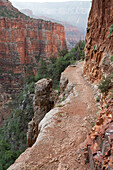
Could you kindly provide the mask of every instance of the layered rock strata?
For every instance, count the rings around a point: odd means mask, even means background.
[[[101,80],[104,75],[105,77],[113,73],[113,63],[112,59],[113,53],[113,28],[112,30],[113,24],[113,2],[112,0],[106,1],[108,0],[93,0],[92,2],[92,6],[89,17],[88,22],[87,32],[86,39],[85,55],[84,72],[91,83],[97,84]],[[92,170],[96,170],[96,169],[100,170],[107,169],[112,170],[113,168],[113,96],[112,85],[107,97],[105,94],[101,94],[100,101],[100,108],[101,110],[94,127],[92,129],[87,138],[86,145],[86,149],[85,153],[87,160],[90,164],[90,169]],[[106,87],[106,84],[103,84],[104,88]]]
[[[58,24],[41,20],[31,19],[20,12],[15,8],[13,7],[9,1],[3,0],[0,2],[0,6],[2,13],[0,13],[0,46],[0,73],[1,71],[0,83],[4,85],[2,86],[9,91],[13,90],[18,91],[16,90],[20,88],[19,86],[22,82],[24,74],[26,73],[28,69],[34,73],[35,75],[37,64],[40,58],[44,58],[46,59],[51,57],[58,56],[58,51],[68,48],[66,46],[64,27],[60,24]],[[12,11],[15,15],[15,18],[12,14]],[[29,66],[30,68],[27,67]]]
[[[15,95],[17,94],[22,90],[25,77],[25,75],[29,76],[30,75],[32,76],[36,74],[37,69],[40,58],[44,58],[46,60],[51,57],[58,57],[58,51],[64,50],[67,49],[65,37],[65,34],[64,27],[60,24],[49,22],[48,21],[32,19],[18,11],[18,9],[14,8],[11,3],[7,0],[0,0],[0,74],[0,90],[2,94],[5,94],[11,97],[10,93],[11,94]],[[5,120],[9,114],[8,110],[7,112],[6,110],[6,116],[3,115],[5,106],[7,106],[0,101],[0,104],[2,107],[0,111],[0,120]],[[7,100],[6,103],[7,104],[9,100]]]
[[[113,25],[113,1],[111,0],[107,1],[109,0],[93,0],[92,3],[92,7],[89,16],[88,22],[86,39],[85,56],[84,72],[92,83],[94,82],[97,83],[102,77],[104,74],[105,76],[108,74],[113,73],[113,62],[111,61],[111,57],[113,54],[113,30],[111,30],[111,29]]]
[[[12,89],[17,89],[22,82],[22,78],[27,70],[33,71],[35,73],[38,61],[42,57],[46,59],[50,57],[56,56],[58,55],[58,51],[65,49],[66,49],[66,44],[65,37],[64,28],[62,25],[44,21],[38,20],[31,20],[15,19],[1,18],[0,21],[0,61],[1,71],[2,75],[1,76],[0,81],[6,89],[7,88],[9,92],[11,88]]]

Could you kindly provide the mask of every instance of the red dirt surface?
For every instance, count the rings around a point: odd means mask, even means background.
[[[84,143],[87,136],[92,126],[95,121],[95,116],[97,111],[96,102],[95,103],[93,92],[91,88],[88,84],[86,80],[82,77],[82,73],[83,63],[81,62],[74,66],[70,66],[64,71],[63,75],[67,77],[69,81],[73,83],[78,94],[78,96],[73,96],[70,102],[69,102],[63,106],[58,108],[58,111],[53,119],[54,125],[52,125],[51,121],[49,127],[45,127],[45,134],[41,139],[36,141],[36,142],[32,147],[27,149],[16,161],[9,169],[10,170],[14,169],[18,170],[22,169],[31,170],[29,169],[36,170],[88,170],[90,169],[88,164],[85,164],[84,153]]]

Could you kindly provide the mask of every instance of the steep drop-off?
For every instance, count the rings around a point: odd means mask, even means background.
[[[23,85],[23,81],[25,77],[25,73],[27,75],[32,74],[30,73],[35,74],[37,70],[37,66],[40,58],[49,59],[47,58],[54,57],[54,56],[58,57],[58,53],[59,51],[67,49],[65,37],[65,34],[64,27],[60,24],[49,22],[42,20],[31,19],[27,16],[18,11],[16,8],[14,8],[10,2],[6,0],[0,0],[0,74],[1,72],[0,79],[0,83],[1,98],[4,98],[4,92],[7,99],[5,104],[5,102],[0,103],[1,107],[0,112],[0,122],[5,119],[6,119],[7,116],[3,116],[9,114],[7,110],[7,104],[9,101],[10,96],[7,96],[7,93],[12,94],[17,94],[22,89]]]
[[[113,24],[113,2],[112,0],[106,1],[108,0],[102,0],[96,1],[98,0],[93,0],[92,5],[92,6],[89,17],[88,22],[87,30],[86,41],[85,55],[86,57],[85,59],[84,72],[89,78],[91,81],[92,82],[97,82],[101,79],[103,74],[108,74],[112,72],[113,72],[113,62],[111,62],[111,57],[113,54],[113,30],[111,31],[109,30],[112,28]]]
[[[64,28],[62,25],[44,21],[30,20],[15,19],[1,18],[0,21],[0,34],[1,32],[0,41],[0,54],[1,72],[3,73],[0,81],[7,85],[8,82],[8,90],[13,87],[13,89],[18,85],[18,81],[19,81],[23,80],[21,78],[25,71],[26,71],[24,65],[30,65],[32,71],[35,71],[39,58],[43,57],[44,58],[49,58],[58,54],[58,51],[65,49],[66,49],[66,45],[65,38]],[[26,67],[27,70],[27,66]]]
[[[16,18],[15,19],[12,15],[12,8],[14,13],[15,13],[15,9],[17,12],[17,9],[16,9],[12,7],[10,2],[3,0],[2,0],[0,4],[0,7],[5,9],[5,11],[8,11],[7,16],[5,15],[7,17],[1,17],[0,20],[0,56],[1,72],[3,73],[1,77],[1,81],[8,90],[10,90],[10,88],[15,89],[18,85],[19,84],[20,86],[19,80],[20,82],[22,81],[22,77],[26,70],[25,65],[29,65],[31,66],[31,70],[35,71],[35,68],[40,57],[47,58],[49,58],[53,56],[58,54],[58,51],[65,49],[66,49],[66,43],[65,38],[64,27],[63,26],[59,24],[55,24],[51,22],[48,22],[41,20],[30,19],[28,16],[25,20],[25,15],[24,15],[18,11],[18,17]],[[11,16],[9,15],[11,12]]]

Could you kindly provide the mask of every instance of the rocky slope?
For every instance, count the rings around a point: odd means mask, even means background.
[[[2,95],[5,93],[13,94],[17,94],[22,88],[23,81],[25,77],[25,73],[27,75],[32,74],[36,74],[37,66],[38,63],[40,58],[44,58],[45,59],[49,58],[53,56],[58,56],[58,51],[63,50],[67,48],[66,44],[64,27],[62,25],[49,22],[41,20],[31,19],[27,16],[18,11],[16,8],[14,8],[10,2],[6,0],[0,0],[0,74],[1,72],[0,79],[1,88],[0,90]],[[5,118],[2,113],[7,112],[6,110],[5,112],[4,106],[9,101],[6,101],[1,109],[0,116],[0,120],[2,119],[6,119],[6,115]],[[8,94],[7,97],[8,99]],[[5,115],[8,113],[4,114]]]
[[[68,23],[61,23],[64,25],[66,38],[68,49],[70,50],[75,47],[75,44],[81,40],[84,40],[84,34],[81,32],[80,31],[77,27],[72,25]]]
[[[86,57],[85,59],[84,72],[89,78],[91,81],[92,82],[97,82],[101,79],[103,74],[105,75],[110,73],[112,72],[113,74],[113,62],[111,61],[111,57],[113,54],[113,10],[113,2],[112,0],[106,1],[108,0],[102,1],[101,0],[99,1],[93,0],[92,5],[92,6],[89,17],[88,22],[87,30],[86,41],[85,55]]]
[[[85,56],[84,72],[89,80],[94,84],[100,82],[101,79],[103,79],[102,84],[101,82],[99,86],[101,93],[101,94],[97,92],[98,87],[97,89],[96,87],[96,92],[100,97],[99,102],[100,100],[100,108],[101,110],[96,122],[95,126],[92,129],[87,138],[86,143],[86,150],[85,154],[87,161],[89,161],[91,170],[96,170],[107,169],[112,170],[113,168],[113,58],[112,60],[113,52],[113,1],[111,0],[107,1],[107,0],[102,1],[100,0],[99,1],[93,0],[91,9],[88,21],[87,33],[86,38]],[[101,78],[104,76],[108,78],[105,79]],[[111,82],[109,87],[108,85],[108,81]]]
[[[99,116],[94,127],[92,129],[87,138],[86,145],[86,149],[85,154],[87,161],[91,162],[90,163],[90,169],[92,170],[97,169],[101,170],[102,169],[107,169],[112,170],[113,168],[113,96],[110,100],[109,98],[109,107],[107,108],[104,107],[101,111]]]

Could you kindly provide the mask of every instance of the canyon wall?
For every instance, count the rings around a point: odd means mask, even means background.
[[[0,103],[1,107],[0,112],[0,125],[2,120],[6,119],[7,116],[4,117],[4,115],[9,115],[7,110],[6,108],[9,101],[9,94],[14,94],[12,95],[19,93],[23,87],[23,82],[25,78],[25,75],[34,74],[35,76],[38,65],[38,63],[40,58],[44,58],[46,60],[51,57],[55,57],[54,56],[58,57],[58,53],[59,51],[67,49],[65,37],[65,33],[64,28],[61,24],[54,23],[42,20],[32,19],[29,17],[21,13],[18,9],[14,8],[10,2],[6,0],[0,0],[0,74],[1,72],[0,79],[0,89],[2,97],[3,99],[4,97],[4,93],[7,99],[5,103]]]
[[[106,1],[108,0],[93,0],[91,9],[88,21],[87,32],[86,38],[85,57],[86,55],[85,59],[84,72],[89,79],[92,83],[95,82],[95,83],[102,78],[102,75],[105,75],[110,73],[113,72],[113,62],[111,62],[111,57],[113,54],[113,30],[111,29],[113,27],[113,2],[112,0]],[[112,30],[111,32],[110,29]]]
[[[17,81],[21,82],[22,80],[21,78],[25,71],[26,73],[27,66],[25,65],[30,65],[32,70],[35,71],[39,58],[45,58],[45,59],[49,58],[53,56],[58,56],[58,51],[65,49],[66,49],[66,44],[65,37],[64,28],[62,25],[44,21],[38,20],[28,20],[16,19],[0,18],[0,59],[2,76],[1,77],[1,82],[5,84],[5,86],[8,85],[8,90],[10,90],[10,88],[15,89],[18,84]]]
[[[42,20],[30,19],[30,18],[26,16],[26,20],[24,14],[20,13],[17,9],[13,7],[9,1],[1,0],[0,5],[1,8],[3,13],[1,14],[0,21],[0,59],[1,73],[3,73],[0,79],[0,82],[4,84],[5,87],[9,90],[11,89],[9,88],[15,89],[18,84],[18,80],[20,83],[23,79],[21,78],[26,71],[26,67],[23,66],[28,65],[32,66],[32,71],[36,71],[34,70],[37,65],[38,60],[42,57],[46,59],[56,55],[57,57],[59,51],[67,48],[66,45],[64,28],[62,25],[44,21]],[[12,16],[12,10],[16,17],[17,12],[18,13],[17,18]],[[4,14],[4,10],[8,11]],[[5,15],[7,17],[5,17],[1,15]]]
[[[91,81],[91,83],[97,84],[102,78],[104,75],[105,77],[108,75],[113,74],[113,58],[112,60],[113,54],[113,1],[111,0],[93,0],[91,9],[88,21],[86,40],[85,55],[84,72],[89,80]],[[109,93],[103,94],[105,93],[97,94],[100,95],[100,108],[101,110],[99,115],[94,126],[88,136],[86,142],[86,146],[85,155],[87,160],[90,164],[90,169],[92,170],[99,169],[97,170],[106,169],[112,170],[113,168],[113,80],[111,76],[111,90],[107,89]],[[103,88],[107,87],[107,83],[103,82]]]
[[[85,39],[84,38],[84,34],[85,33],[81,32],[82,31],[78,29],[77,26],[73,26],[73,25],[66,22],[55,20],[55,19],[43,16],[35,16],[33,15],[33,11],[28,9],[22,9],[21,12],[22,12],[26,15],[33,18],[39,19],[39,18],[47,21],[51,21],[57,23],[59,23],[63,25],[65,29],[65,33],[67,45],[68,49],[70,50],[75,47],[75,44],[81,40]]]

